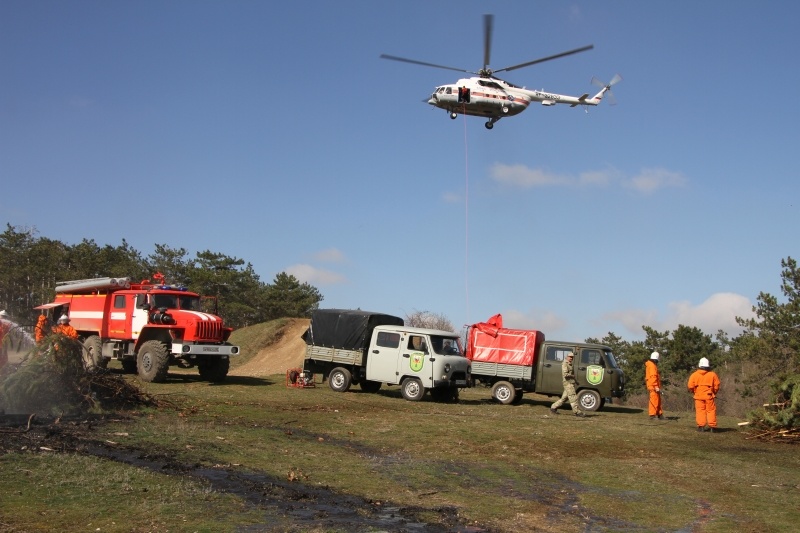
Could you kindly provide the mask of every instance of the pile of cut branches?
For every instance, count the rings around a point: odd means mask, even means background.
[[[748,424],[750,428],[750,438],[773,441],[796,443],[800,442],[800,374],[793,374],[780,379],[772,385],[775,401],[764,405],[761,409],[750,413]]]
[[[156,404],[155,400],[122,377],[86,364],[86,350],[80,341],[61,335],[51,335],[30,351],[19,365],[7,365],[0,374],[0,410],[9,413],[35,413],[41,415],[78,415],[92,411],[122,409]]]

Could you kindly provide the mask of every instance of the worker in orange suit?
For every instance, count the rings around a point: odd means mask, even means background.
[[[76,330],[69,324],[70,320],[68,316],[64,313],[58,320],[57,326],[53,328],[53,332],[57,334],[61,334],[67,336],[71,338],[78,339],[78,334]]]
[[[692,374],[688,381],[688,389],[693,395],[695,404],[697,431],[709,431],[713,433],[717,425],[716,406],[715,399],[720,386],[720,381],[718,375],[714,372],[710,370],[710,364],[708,358],[701,358],[698,365],[699,369]]]
[[[661,380],[658,368],[658,364],[660,356],[659,352],[653,351],[649,359],[645,364],[645,376],[646,386],[649,393],[649,397],[648,410],[650,419],[663,419]]]
[[[42,313],[38,318],[35,327],[35,341],[38,345],[47,334],[48,329],[47,326],[48,320],[46,314]]]

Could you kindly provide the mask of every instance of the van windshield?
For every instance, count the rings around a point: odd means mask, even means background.
[[[442,355],[458,355],[463,356],[463,351],[461,346],[460,339],[451,337],[431,336],[432,347],[435,353]]]

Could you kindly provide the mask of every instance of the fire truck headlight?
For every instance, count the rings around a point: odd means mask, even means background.
[[[182,351],[183,353],[187,353],[190,352],[191,348],[191,346],[187,345],[183,345],[182,347]]]
[[[449,363],[447,363],[446,365],[445,363],[444,369],[445,373],[449,374],[451,367]]]
[[[234,355],[239,353],[239,347],[237,346],[231,348],[231,354],[235,354]]]

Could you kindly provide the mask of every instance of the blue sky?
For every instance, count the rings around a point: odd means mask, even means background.
[[[542,329],[548,337],[575,340],[613,332],[629,340],[643,339],[642,324],[670,331],[680,324],[736,334],[734,317],[748,315],[760,291],[780,295],[780,258],[797,257],[800,198],[797,163],[800,72],[793,59],[800,48],[800,4],[793,2],[609,2],[461,1],[454,5],[425,2],[77,1],[0,1],[0,223],[36,228],[40,235],[73,244],[85,238],[116,246],[124,239],[147,256],[157,243],[197,251],[208,250],[246,259],[265,283],[284,270],[321,289],[324,307],[360,308],[401,315],[422,309],[446,315],[457,328],[502,312],[508,326]],[[597,92],[590,78],[624,77],[613,89],[619,105],[581,108],[535,106],[486,130],[478,117],[451,119],[423,102],[437,85],[456,82],[459,73],[378,59],[382,53],[473,70],[482,67],[482,14],[495,13],[491,66],[497,69],[593,43],[591,51],[507,73],[504,78],[518,85],[572,95]]]

